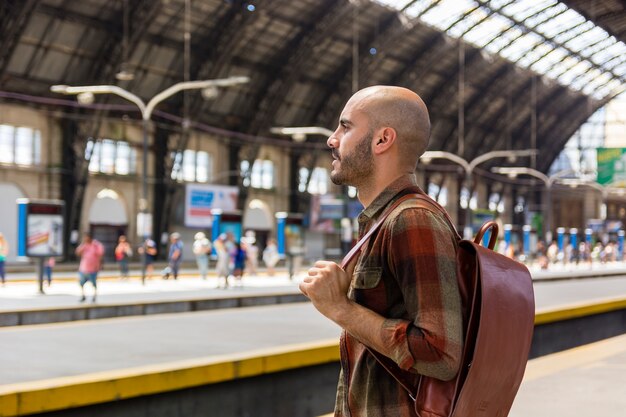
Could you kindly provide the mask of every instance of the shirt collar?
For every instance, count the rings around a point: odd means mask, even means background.
[[[359,225],[363,226],[368,223],[374,218],[376,218],[389,203],[397,197],[400,192],[412,187],[414,192],[422,192],[417,185],[417,180],[415,174],[406,174],[399,177],[391,183],[373,200],[371,204],[364,209],[360,214],[358,218]]]

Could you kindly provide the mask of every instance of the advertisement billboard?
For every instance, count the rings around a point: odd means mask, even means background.
[[[62,256],[64,251],[63,239],[64,221],[64,203],[56,200],[37,200],[17,199],[18,209],[18,256],[35,257],[39,257]]]
[[[210,228],[212,224],[212,220],[211,209],[220,209],[225,212],[236,211],[238,195],[238,188],[233,186],[209,185],[195,184],[186,184],[185,207],[185,226],[192,227]]]
[[[597,148],[597,182],[602,185],[626,186],[626,148]]]

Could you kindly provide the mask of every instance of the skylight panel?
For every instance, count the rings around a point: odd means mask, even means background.
[[[466,14],[464,13],[453,21],[446,25],[446,27],[453,23],[459,19],[462,19],[449,29],[448,32],[451,36],[458,38],[464,35],[467,31],[486,18],[488,15],[486,11],[479,8],[472,7],[470,10],[472,10],[468,15],[464,16]]]
[[[556,36],[553,36],[555,43],[563,44],[574,38],[582,33],[586,33],[595,28],[594,24],[590,21],[586,21],[582,24],[577,26],[570,29],[564,30]]]
[[[525,34],[510,45],[501,51],[501,55],[506,58],[512,61],[516,61],[525,54],[531,49],[538,44],[543,42],[542,38],[536,34],[531,32]]]
[[[465,34],[464,39],[478,46],[483,46],[487,42],[491,40],[499,34],[497,33],[501,33],[504,28],[499,24],[503,23],[495,20],[491,17],[489,17],[473,28]]]
[[[551,70],[555,65],[564,61],[568,54],[563,48],[558,48],[556,49],[552,49],[548,54],[531,65],[530,69],[544,74]]]
[[[434,5],[434,4],[439,3],[440,0],[424,0],[422,1],[416,1],[405,10],[405,14],[410,17],[414,18],[419,16]],[[406,5],[402,7],[398,7],[398,9],[404,8],[409,2],[401,1]],[[391,2],[394,0],[386,0]]]
[[[450,19],[454,20],[463,15],[467,11],[475,8],[476,4],[471,0],[441,0],[437,5],[426,12],[421,16],[421,20],[431,25],[440,29],[445,30],[452,22]],[[448,20],[448,25],[443,24]]]
[[[530,17],[540,12],[548,7],[553,5],[557,3],[556,1],[548,1],[526,0],[519,0],[506,7],[502,9],[502,14],[509,16],[518,21],[524,21]]]
[[[576,78],[571,81],[570,85],[575,89],[580,90],[589,84],[590,80],[592,80],[601,76],[602,72],[598,70],[598,69],[594,67],[590,67],[590,69]]]
[[[589,95],[593,94],[595,90],[607,85],[612,79],[607,73],[602,73],[597,76],[590,79],[588,83],[584,86],[582,90],[585,94]]]
[[[587,21],[582,16],[570,9],[565,8],[565,11],[544,22],[538,29],[542,33],[551,39],[556,35],[562,32],[564,28],[573,28]]]
[[[622,77],[626,76],[626,62],[623,61],[615,67],[613,68],[613,72],[617,75],[621,77]]]
[[[552,18],[557,18],[563,13],[567,10],[567,6],[559,3],[553,7],[550,7],[535,14],[525,19],[523,23],[530,27],[534,27],[543,22],[548,21]],[[541,31],[541,27],[544,25],[540,25],[539,31]]]
[[[591,60],[597,63],[601,64],[607,62],[616,57],[622,57],[626,56],[626,49],[623,43],[615,43],[608,47],[602,49],[596,53],[591,57]]]
[[[574,37],[565,43],[565,46],[575,51],[581,51],[589,45],[595,43],[597,40],[607,38],[608,34],[600,28],[596,26],[591,30],[578,36]]]
[[[549,54],[553,50],[553,46],[543,43],[539,43],[536,45],[519,59],[518,64],[519,64],[525,67],[530,67],[530,65],[539,60],[543,57]]]
[[[394,9],[400,10],[404,8],[407,4],[411,3],[411,0],[375,0],[379,3],[390,7]]]
[[[502,33],[493,37],[485,46],[488,51],[493,53],[497,53],[506,46],[510,44],[514,39],[516,39],[522,35],[522,31],[511,21],[501,16],[493,16],[491,20],[501,22],[503,29]],[[506,24],[508,27],[504,28]]]
[[[564,70],[566,71],[556,76],[558,81],[565,85],[569,85],[573,80],[577,79],[589,71],[592,67],[591,63],[587,61],[579,61],[574,58],[570,57],[565,61],[577,61],[579,62]]]
[[[585,45],[583,49],[577,51],[583,56],[590,59],[593,55],[602,50],[610,46],[616,42],[614,38],[597,38],[599,39],[594,39],[592,43]]]
[[[622,57],[626,57],[626,45],[612,37],[605,31],[559,0],[417,0],[413,1],[399,0],[374,0],[403,12],[407,16],[417,18],[455,38],[460,38],[494,54],[498,54],[521,67],[525,67],[579,90],[591,91],[595,96],[606,94],[607,88],[620,88],[624,83],[626,64]]]

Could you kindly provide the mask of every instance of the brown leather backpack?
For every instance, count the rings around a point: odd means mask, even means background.
[[[524,265],[493,251],[499,230],[495,222],[485,222],[473,242],[460,237],[446,211],[429,197],[419,194],[409,194],[401,197],[389,207],[342,261],[344,269],[394,209],[407,200],[414,199],[417,206],[443,215],[458,238],[457,259],[457,274],[461,296],[465,335],[461,367],[456,377],[449,381],[443,381],[422,375],[415,386],[415,375],[401,369],[390,359],[371,349],[367,349],[391,375],[404,387],[415,402],[415,410],[420,417],[507,417],[523,377],[531,343],[535,313],[533,288],[530,273]],[[489,228],[492,232],[487,248],[480,246],[480,241]]]

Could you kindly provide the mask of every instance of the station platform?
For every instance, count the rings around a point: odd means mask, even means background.
[[[245,399],[277,385],[274,378],[280,375],[297,405],[309,411],[301,413],[292,410],[272,411],[267,415],[320,415],[332,405],[339,360],[338,340],[339,328],[324,318],[308,303],[290,304],[153,315],[35,325],[11,326],[0,328],[3,353],[0,358],[0,416],[28,415],[59,410],[56,415],[136,415],[129,411],[112,413],[106,406],[129,402],[135,409],[155,404],[186,404],[193,390],[205,389],[193,402],[210,401],[197,406],[200,411],[217,405],[233,409],[220,415],[237,415],[243,381],[251,381]],[[536,324],[553,325],[588,315],[607,314],[617,310],[626,311],[626,276],[567,280],[538,280],[534,283],[537,306]],[[112,279],[102,281],[98,303],[116,303],[123,299],[130,304],[176,297],[183,299],[196,296],[204,290],[207,297],[231,296],[242,297],[247,293],[284,291],[296,294],[301,274],[291,282],[285,273],[272,277],[246,277],[242,289],[217,290],[214,277],[204,281],[192,276],[175,281],[153,280],[142,286],[138,280],[121,281]],[[541,406],[547,399],[534,399],[548,389],[543,383],[550,379],[550,388],[578,372],[584,374],[588,367],[601,385],[604,373],[623,381],[622,373],[603,371],[601,367],[616,364],[623,370],[626,363],[626,341],[618,338],[601,356],[598,363],[588,361],[581,365],[551,367],[552,371],[535,377],[530,371],[516,406],[516,415],[578,416],[576,405],[567,414],[530,412],[526,407]],[[43,300],[47,303],[58,297],[55,309],[77,304],[78,287],[75,282],[59,280],[50,287],[48,296],[37,295],[31,282],[15,282],[0,289],[0,306],[7,300],[18,300],[11,309],[30,308]],[[313,385],[323,394],[298,396],[303,383],[309,391]],[[583,401],[581,396],[570,394],[584,392],[584,383],[577,391],[562,391],[568,398]],[[530,360],[528,368],[551,356],[565,354],[565,352]],[[202,388],[230,384],[220,390]],[[624,416],[622,414],[599,413],[604,416]],[[565,337],[563,330],[555,329],[559,337]],[[565,361],[583,360],[578,355]],[[620,387],[615,380],[613,385],[605,388]],[[153,415],[186,415],[181,413]],[[602,346],[603,341],[589,346]],[[560,362],[554,358],[549,364]]]

